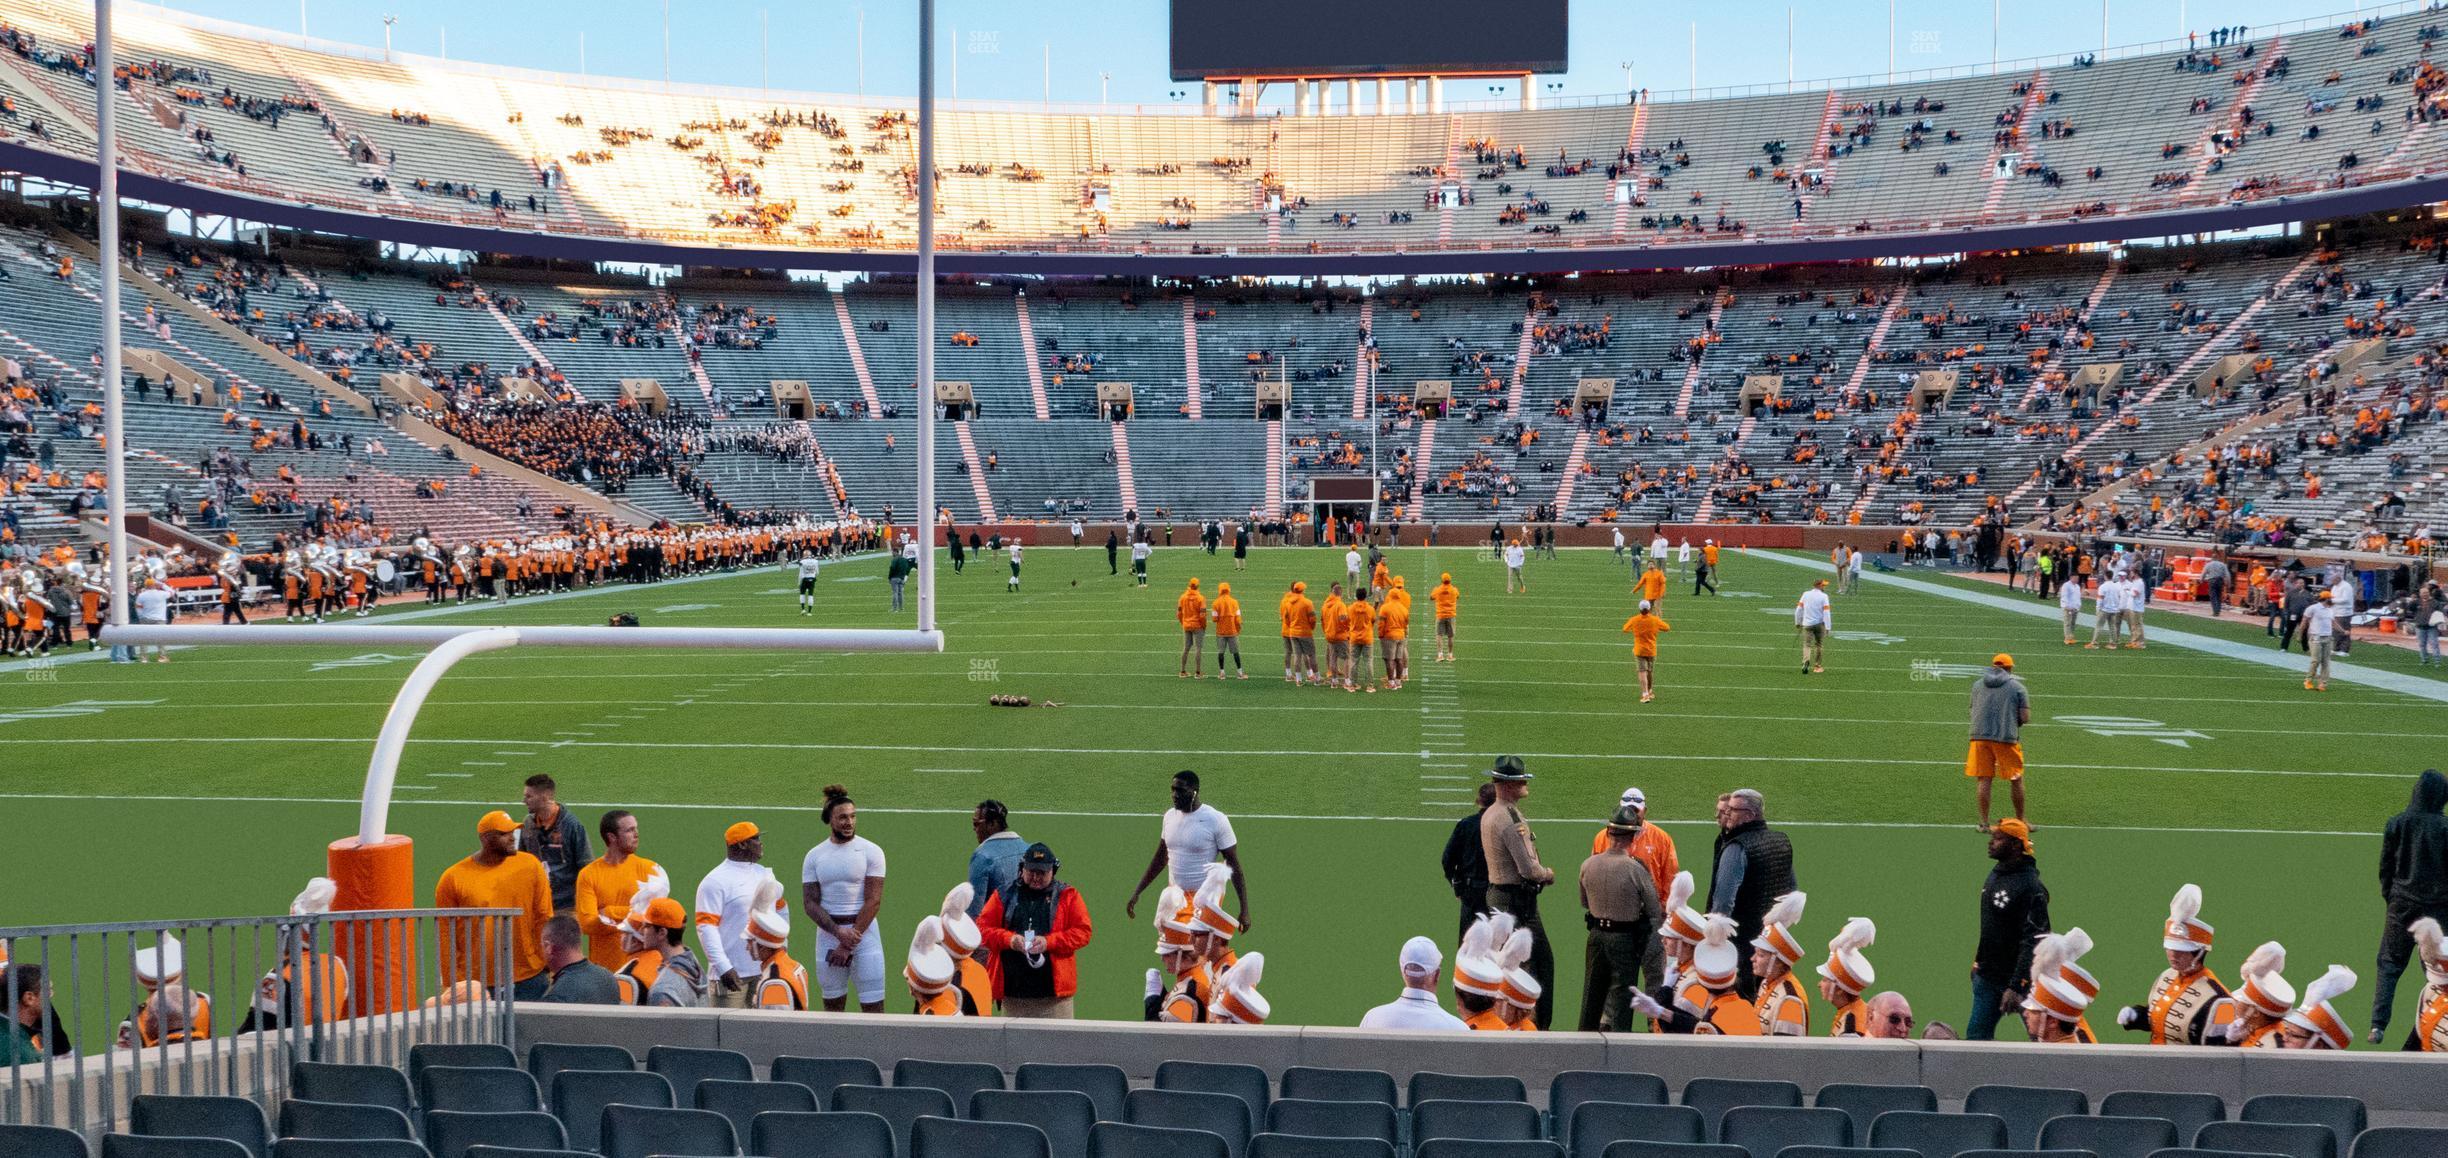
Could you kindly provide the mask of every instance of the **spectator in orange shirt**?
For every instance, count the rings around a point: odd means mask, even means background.
[[[1654,699],[1653,670],[1659,633],[1671,630],[1670,625],[1654,613],[1652,600],[1642,599],[1636,614],[1624,623],[1621,632],[1632,634],[1640,689],[1640,702],[1647,703]],[[1644,586],[1649,578],[1654,577],[1663,585],[1663,574],[1653,567],[1644,577]]]
[[[1439,585],[1431,590],[1432,604],[1435,608],[1437,653],[1433,659],[1437,662],[1452,662],[1454,658],[1455,624],[1459,595],[1458,590],[1451,582],[1450,573],[1441,573]]]
[[[1248,679],[1238,642],[1243,626],[1241,604],[1232,594],[1229,582],[1219,583],[1218,595],[1208,609],[1218,637],[1218,679],[1224,678],[1225,659],[1229,654],[1240,679]]]
[[[1305,595],[1305,583],[1295,581],[1279,604],[1282,636],[1285,642],[1285,680],[1298,685],[1304,678],[1313,683],[1320,682],[1314,638],[1318,609]]]
[[[1644,605],[1654,606],[1662,603],[1667,584],[1665,576],[1658,560],[1653,557],[1647,564],[1637,583],[1638,594]]]
[[[1396,576],[1382,598],[1377,614],[1380,656],[1385,670],[1386,686],[1389,691],[1400,689],[1407,678],[1408,668],[1407,635],[1411,604],[1401,577]]]
[[[1178,676],[1182,678],[1203,678],[1203,647],[1207,618],[1207,603],[1200,591],[1198,578],[1192,577],[1177,603],[1177,619],[1185,635]]]
[[[509,920],[509,964],[515,999],[532,1001],[541,998],[549,985],[540,943],[540,926],[554,914],[547,872],[538,857],[516,849],[519,826],[504,810],[487,812],[478,822],[479,850],[444,870],[435,887],[435,908],[512,909],[520,913]],[[494,985],[497,951],[489,918],[445,919],[442,934],[442,967],[446,985],[473,978]]]
[[[1366,692],[1373,694],[1378,688],[1377,676],[1369,661],[1369,650],[1376,633],[1378,607],[1362,597],[1356,597],[1345,607],[1346,637],[1348,655],[1344,684],[1346,692],[1358,691],[1360,683],[1367,682]]]

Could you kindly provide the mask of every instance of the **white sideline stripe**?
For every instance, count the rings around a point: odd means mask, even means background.
[[[38,801],[299,804],[360,805],[357,798],[250,796],[205,796],[0,793],[0,799]],[[2040,827],[2035,832],[2129,832],[2163,834],[2347,837],[2367,840],[2379,834],[2371,831],[2191,827],[2058,825]],[[779,805],[762,803],[592,802],[589,807],[704,811],[822,813],[822,805]],[[1954,830],[1971,833],[1968,823],[1780,820],[1779,828]],[[1333,816],[1239,813],[1238,819],[1340,823],[1407,822],[1452,825],[1455,816]],[[1050,811],[1031,809],[1029,815],[1060,818],[1148,820],[1148,812]],[[971,815],[973,809],[867,807],[864,812],[904,815]],[[451,800],[429,799],[394,803],[456,807],[493,807],[499,800]],[[1713,821],[1660,821],[1665,827],[1715,830]],[[1557,818],[1557,823],[1603,825],[1607,818]]]
[[[1313,750],[1241,750],[1145,748],[991,747],[788,742],[616,741],[561,741],[554,748],[733,750],[744,751],[856,751],[942,753],[1179,756],[1258,758],[1307,758],[1352,757],[1398,760],[1417,760],[1421,751]],[[1585,760],[1672,763],[1776,763],[1961,768],[1961,759],[1908,760],[1885,757],[1838,757],[1738,754],[1648,754],[1520,751],[1525,759]],[[363,745],[363,737],[209,737],[0,738],[0,745],[313,744]],[[2180,766],[2050,763],[2051,770],[2252,775],[2317,778],[2358,778],[2403,780],[2403,772],[2361,772]],[[505,743],[500,739],[412,738],[410,744],[449,745],[489,745]]]
[[[2267,647],[2257,647],[2203,635],[2155,626],[2148,628],[2150,641],[2188,648],[2224,658],[2285,670],[2300,677],[2305,665]],[[2058,609],[2029,600],[2018,600],[1982,592],[1967,591],[1904,577],[1864,572],[1866,581],[2054,622],[2060,618]],[[2346,662],[2332,662],[2331,678],[2448,704],[2448,684]],[[1761,551],[1756,556],[1815,570],[1825,563],[1811,563],[1774,551]],[[2305,700],[2256,702],[2306,702]]]

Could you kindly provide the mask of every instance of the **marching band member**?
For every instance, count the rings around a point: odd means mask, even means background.
[[[751,900],[745,945],[751,960],[761,967],[751,988],[749,1008],[800,1011],[808,1010],[806,971],[787,953],[791,923],[782,883],[769,874],[759,885]]]
[[[1869,918],[1855,917],[1849,919],[1834,939],[1828,943],[1829,956],[1817,969],[1822,997],[1833,1007],[1829,1036],[1865,1038],[1869,1036],[1871,1013],[1863,998],[1875,981],[1875,971],[1862,952],[1876,941],[1875,924]]]
[[[2341,1050],[2349,1048],[2353,1035],[2331,1002],[2351,990],[2357,982],[2356,974],[2345,966],[2332,964],[2322,976],[2305,986],[2302,1003],[2283,1019],[2278,1035],[2278,1047],[2285,1049],[2320,1049]]]
[[[2148,1028],[2150,1044],[2201,1045],[2226,1036],[2226,1024],[2238,1013],[2227,988],[2206,966],[2206,955],[2213,942],[2213,928],[2198,919],[2203,897],[2199,886],[2187,882],[2174,894],[2163,930],[2163,945],[2170,965],[2151,986],[2145,1003],[2123,1007],[2117,1014],[2118,1025],[2127,1029]]]
[[[2408,1040],[2406,1049],[2448,1054],[2448,937],[2444,937],[2441,922],[2425,916],[2409,925],[2409,932],[2416,943],[2427,981],[2417,1000],[2415,1029]]]
[[[2224,1043],[2238,1046],[2276,1048],[2279,1029],[2294,1003],[2297,991],[2281,975],[2287,957],[2282,944],[2271,940],[2254,949],[2239,966],[2239,983],[2230,1000],[2237,1009],[2225,1028]]]
[[[1264,958],[1262,953],[1252,952],[1238,961],[1218,978],[1216,999],[1210,1021],[1217,1024],[1262,1025],[1271,1014],[1271,1006],[1257,990],[1263,976]]]
[[[2099,994],[2098,979],[2075,963],[2094,945],[2088,934],[2078,927],[2063,934],[2053,933],[2042,936],[2034,948],[2031,972],[2032,987],[2022,1006],[2025,1026],[2033,1041],[2093,1044],[2098,1040],[2083,1015]]]
[[[961,1012],[967,1016],[990,1016],[994,1010],[991,979],[986,969],[976,956],[982,943],[981,935],[968,909],[974,897],[974,886],[964,880],[948,892],[939,913],[943,931],[943,945],[952,956],[956,970],[954,988],[961,1001]]]
[[[1762,1036],[1763,1028],[1756,1008],[1738,994],[1740,954],[1732,942],[1738,925],[1726,914],[1708,914],[1700,919],[1701,937],[1690,949],[1689,977],[1677,978],[1670,969],[1669,984],[1652,993],[1635,992],[1631,1001],[1636,1009],[1653,1020],[1653,1025],[1662,1032],[1730,1036]]]
[[[1764,916],[1762,934],[1753,940],[1752,968],[1760,984],[1753,1004],[1763,1030],[1770,1035],[1809,1036],[1810,1012],[1807,994],[1792,970],[1805,953],[1790,928],[1802,918],[1808,895],[1798,891],[1776,898]]]
[[[940,916],[931,915],[918,922],[906,960],[904,973],[915,1003],[914,1013],[927,1016],[957,1017],[962,1015],[961,1001],[954,984],[957,974],[954,958],[943,946],[943,924]]]

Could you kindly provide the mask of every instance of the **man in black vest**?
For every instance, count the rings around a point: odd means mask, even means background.
[[[1791,843],[1785,833],[1765,827],[1763,795],[1747,787],[1727,795],[1719,814],[1721,832],[1715,843],[1709,912],[1729,915],[1738,923],[1736,944],[1747,944],[1762,932],[1765,915],[1774,899],[1796,889]],[[1738,990],[1746,1001],[1756,998],[1758,982],[1747,953],[1741,957]]]

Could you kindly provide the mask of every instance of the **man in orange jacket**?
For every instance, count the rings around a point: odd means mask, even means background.
[[[983,945],[989,952],[988,969],[995,999],[1007,1017],[1071,1019],[1077,984],[1076,953],[1090,942],[1093,931],[1088,909],[1077,890],[1055,878],[1060,862],[1043,842],[1032,844],[1021,856],[1016,880],[990,898],[976,920]]]
[[[1242,610],[1239,601],[1233,596],[1230,582],[1219,584],[1218,595],[1208,609],[1218,638],[1218,679],[1224,678],[1226,656],[1230,657],[1240,679],[1248,678],[1238,641],[1242,631]]]

